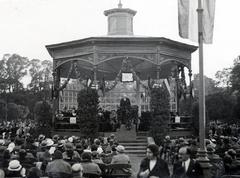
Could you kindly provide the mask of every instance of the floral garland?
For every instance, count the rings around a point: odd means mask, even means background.
[[[134,70],[129,60],[127,60],[127,58],[122,61],[122,65],[120,70],[117,75],[115,79],[111,84],[110,86],[106,86],[105,83],[105,81],[103,81],[104,85],[101,89],[102,89],[103,93],[108,92],[114,88],[120,80],[122,72],[125,71],[129,70],[133,75],[133,78],[138,81],[140,81],[140,85],[144,87],[143,88],[147,90],[148,91],[151,89],[143,83],[142,83],[140,79]]]
[[[54,90],[58,91],[57,92],[61,91],[66,87],[70,80],[70,77],[73,71],[73,62],[71,62],[70,70],[69,71],[67,76],[67,80],[61,85],[63,86],[60,86]]]

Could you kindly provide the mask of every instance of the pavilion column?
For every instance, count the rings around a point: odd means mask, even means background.
[[[192,71],[190,68],[188,72],[189,80],[189,87],[190,101],[190,107],[192,104],[192,96],[193,98],[192,89],[193,89],[192,86],[193,88],[192,81]]]
[[[137,78],[136,83],[136,88],[137,98],[138,112],[138,116],[141,117],[141,99],[140,86],[140,82]]]
[[[157,67],[157,77],[156,75],[157,81],[159,81],[160,77],[160,72],[161,68],[159,64]]]
[[[96,90],[97,88],[97,65],[94,65],[93,70],[94,79],[93,77],[94,80],[93,82],[94,84]]]
[[[59,68],[55,69],[55,70],[52,75],[53,75],[53,82],[54,80],[53,87],[53,113],[52,122],[52,126],[54,126],[55,120],[56,115],[59,109],[59,93],[58,89],[60,85],[60,69]]]
[[[180,113],[179,112],[180,108],[179,105],[180,97],[179,99],[180,81],[179,74],[180,72],[179,67],[178,65],[176,72],[176,82],[177,88],[176,86],[177,89],[176,94],[177,98],[176,96],[177,111],[176,111],[179,115]]]

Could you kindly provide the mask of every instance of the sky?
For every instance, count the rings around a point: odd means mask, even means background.
[[[7,53],[11,54],[16,53],[29,59],[52,60],[45,47],[45,45],[60,43],[95,36],[102,36],[107,35],[107,17],[103,15],[104,10],[116,8],[119,0],[0,0],[0,58]],[[240,22],[238,18],[240,17],[240,0],[234,0],[228,1],[220,0],[216,0],[215,22],[214,27],[213,44],[208,45],[204,45],[204,74],[209,77],[214,78],[216,72],[225,68],[231,67],[235,58],[240,54]],[[138,11],[134,18],[134,35],[159,37],[163,37],[189,44],[198,45],[186,39],[183,39],[178,36],[178,19],[177,0],[122,0],[123,8],[129,8]],[[192,69],[194,74],[198,73],[198,50],[192,54]]]

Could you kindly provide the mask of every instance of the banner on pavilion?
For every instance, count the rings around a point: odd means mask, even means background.
[[[190,41],[198,42],[198,15],[197,11],[198,7],[198,1],[200,0],[178,0],[178,17],[179,33],[180,37],[188,39],[192,40]],[[202,19],[203,29],[203,42],[207,44],[211,44],[212,43],[213,35],[214,22],[215,10],[215,0],[202,0],[203,15]]]

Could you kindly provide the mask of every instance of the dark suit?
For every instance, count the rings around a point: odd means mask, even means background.
[[[190,159],[190,161],[187,171],[184,170],[186,169],[182,166],[182,162],[178,162],[174,164],[173,169],[173,174],[172,178],[199,178],[203,177],[203,172],[201,167],[199,163],[194,161],[193,159]]]
[[[123,124],[125,124],[129,118],[130,114],[131,104],[129,98],[122,98],[120,101],[120,106],[121,116],[121,120]]]
[[[156,176],[160,178],[169,178],[170,176],[169,169],[167,164],[164,160],[157,158],[157,161],[155,165],[151,171],[150,172],[148,176],[148,177],[152,176]],[[149,166],[150,164],[149,165],[150,160],[148,158],[144,158],[141,163],[140,166],[140,170],[137,177],[140,178],[139,174],[142,172],[148,170],[146,169],[150,170]]]

